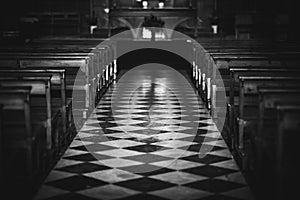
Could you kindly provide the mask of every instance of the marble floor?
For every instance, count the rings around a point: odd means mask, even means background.
[[[60,200],[129,199],[173,199],[237,200],[253,199],[251,191],[221,135],[202,102],[189,87],[184,85],[168,70],[159,72],[156,77],[144,70],[142,70],[123,81],[112,86],[102,99],[62,157],[58,162],[36,194],[35,199]]]

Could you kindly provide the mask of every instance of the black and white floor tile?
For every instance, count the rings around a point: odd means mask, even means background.
[[[170,96],[166,99],[164,95],[159,93],[159,87],[155,82],[144,86],[141,91],[134,95],[134,104],[128,105],[128,98],[133,97],[130,92],[135,85],[131,79],[121,87],[124,95],[128,89],[128,96],[125,95],[112,112],[111,102],[113,97],[113,87],[108,91],[57,164],[47,178],[34,198],[38,200],[60,200],[131,199],[168,199],[239,200],[253,199],[252,193],[221,135],[204,106],[195,99],[193,94],[187,93],[182,87],[176,90],[177,83],[167,72],[163,75],[165,83],[172,85],[174,96]],[[193,124],[189,115],[193,115],[197,120],[196,132],[192,131]],[[182,99],[188,102],[183,105],[177,102]],[[149,108],[149,99],[156,108]],[[147,77],[141,76],[144,81]],[[148,77],[149,81],[154,80]]]

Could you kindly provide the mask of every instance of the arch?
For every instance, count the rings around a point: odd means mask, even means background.
[[[137,49],[126,53],[122,55],[118,58],[118,62],[122,64],[123,68],[127,69],[131,69],[137,66],[138,66],[149,63],[156,63],[165,65],[170,67],[176,70],[180,73],[182,73],[181,71],[183,66],[187,66],[185,70],[191,72],[192,69],[189,60],[174,53],[166,50],[153,48],[145,48],[143,49]],[[183,75],[185,75],[184,72]]]

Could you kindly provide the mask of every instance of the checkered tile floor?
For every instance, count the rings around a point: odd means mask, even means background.
[[[159,79],[146,76],[147,72],[143,72],[135,77],[148,82],[132,94],[132,88],[136,87],[134,78],[121,86],[123,96],[119,98],[118,104],[113,107],[112,103],[114,96],[113,87],[107,93],[82,128],[63,156],[51,172],[37,193],[35,199],[60,200],[130,199],[188,199],[224,200],[253,199],[252,194],[244,178],[220,134],[204,106],[190,93],[184,87],[176,88],[179,84],[168,72],[161,73],[165,85],[172,88],[172,92],[166,92]]]

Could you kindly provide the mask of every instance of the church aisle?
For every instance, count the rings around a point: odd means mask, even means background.
[[[52,200],[75,200],[116,199],[180,199],[233,200],[252,199],[252,194],[244,178],[221,135],[209,115],[207,110],[199,99],[195,99],[193,94],[181,87],[175,88],[180,84],[169,72],[165,71],[160,74],[161,78],[155,78],[147,76],[147,72],[142,71],[135,77],[143,80],[145,84],[132,95],[131,89],[136,87],[134,79],[129,79],[126,84],[122,83],[123,96],[113,110],[111,102],[115,96],[113,92],[114,86],[107,92],[63,156],[51,172],[38,192],[35,199]],[[191,112],[193,116],[199,120],[197,131],[193,132],[191,119],[186,112]],[[172,92],[168,93],[162,85],[162,80],[166,86],[172,86]],[[181,104],[179,99],[184,99],[187,103]]]

